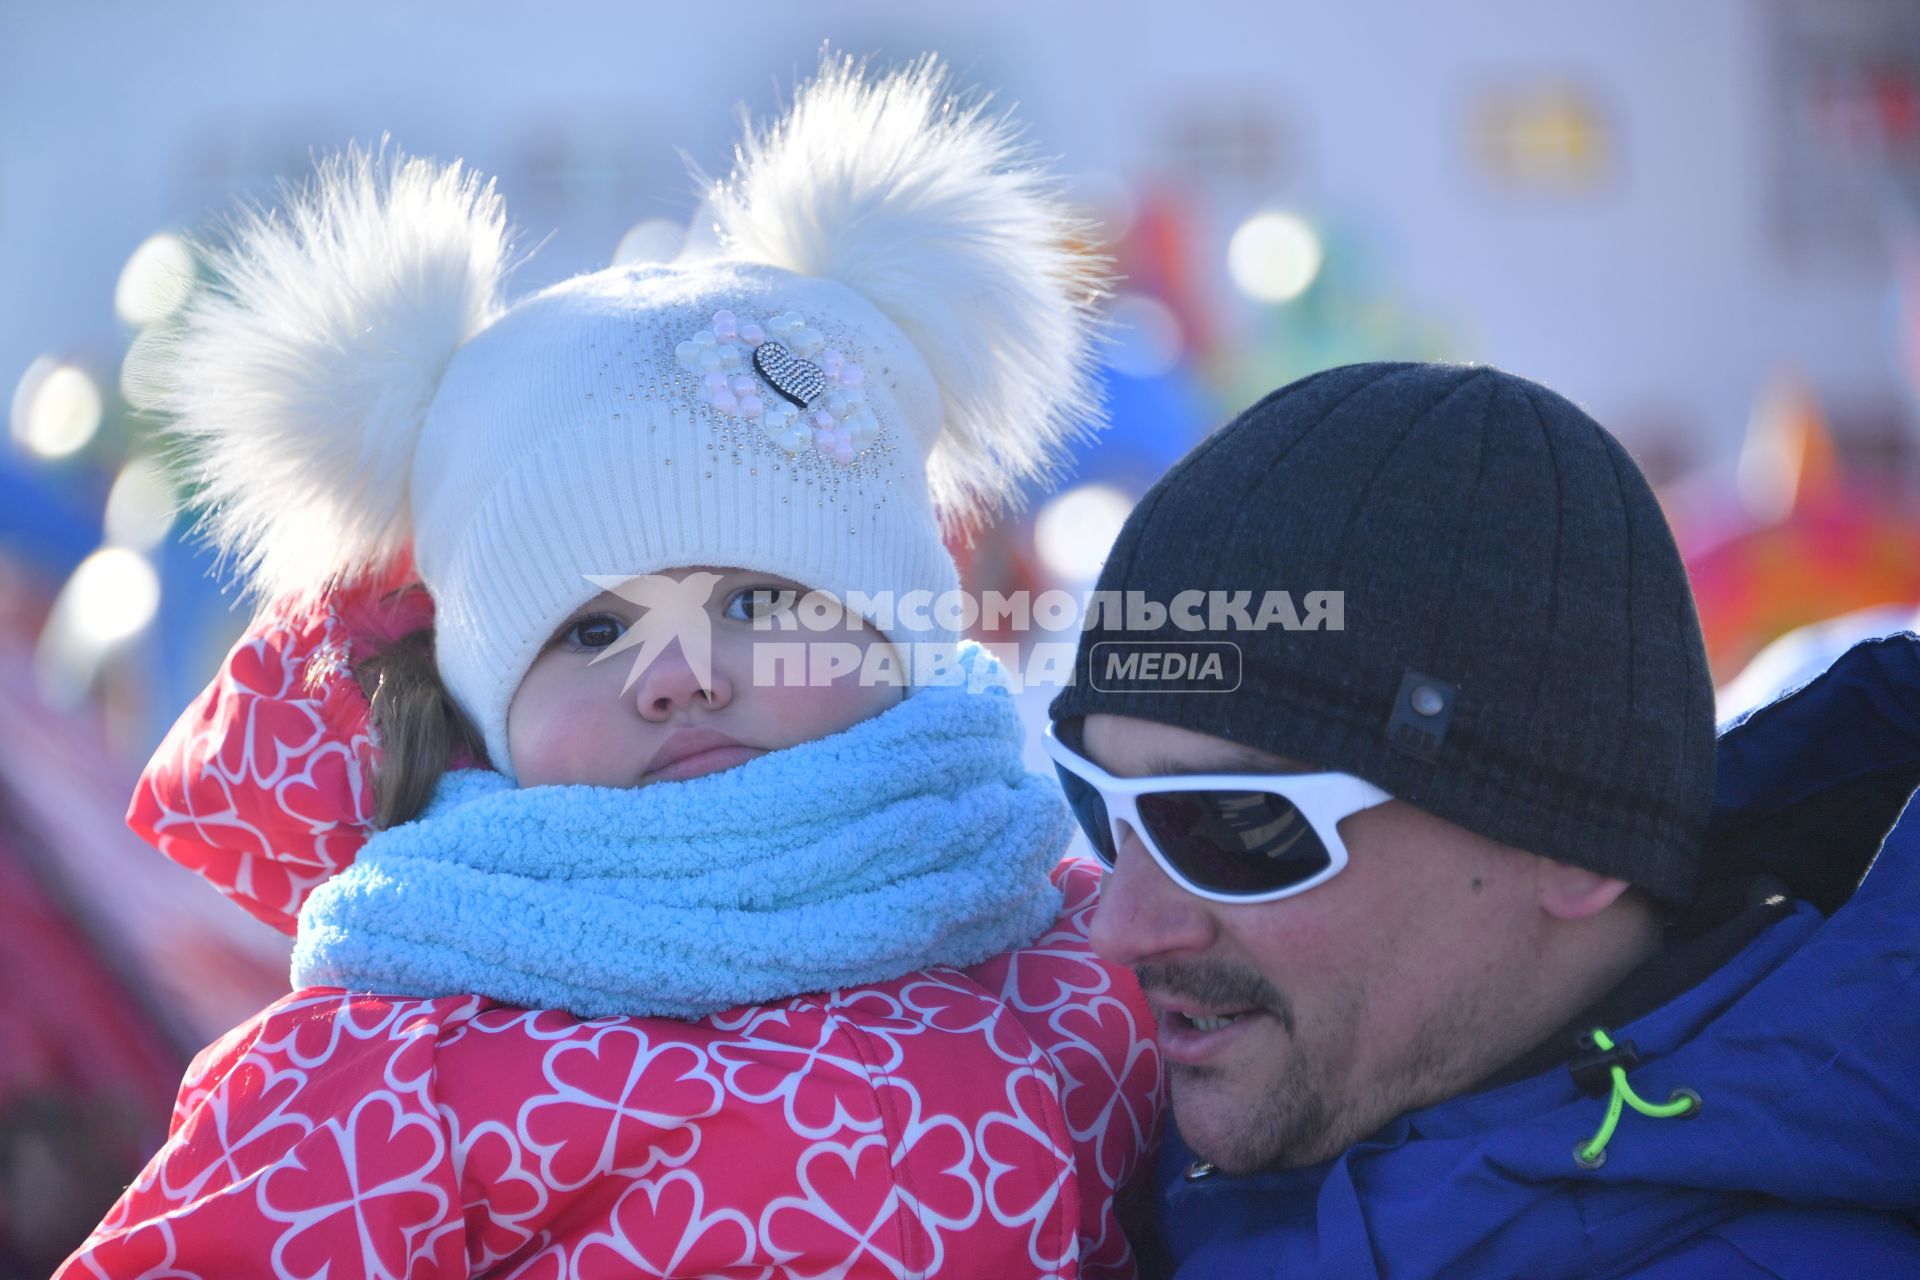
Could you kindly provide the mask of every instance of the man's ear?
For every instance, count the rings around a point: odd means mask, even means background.
[[[1556,919],[1571,921],[1590,918],[1597,915],[1615,902],[1630,887],[1626,881],[1601,875],[1590,870],[1542,857],[1540,861],[1537,895],[1542,910]]]

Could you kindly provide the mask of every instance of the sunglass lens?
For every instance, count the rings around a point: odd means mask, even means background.
[[[1116,856],[1107,809],[1100,792],[1084,780],[1066,768],[1056,765],[1056,770],[1070,808],[1098,858],[1110,868],[1115,864]]]
[[[1260,894],[1302,883],[1323,872],[1331,863],[1329,852],[1312,826],[1290,801],[1270,792],[1208,790],[1153,792],[1137,797],[1141,821],[1168,860],[1198,886],[1226,894]]]

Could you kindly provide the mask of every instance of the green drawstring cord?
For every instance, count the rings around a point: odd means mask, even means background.
[[[1623,1104],[1628,1105],[1641,1114],[1653,1118],[1685,1117],[1696,1113],[1702,1104],[1699,1095],[1689,1089],[1676,1090],[1665,1105],[1648,1103],[1634,1092],[1627,1080],[1624,1066],[1614,1063],[1608,1067],[1612,1087],[1608,1107],[1601,1127],[1591,1140],[1575,1147],[1575,1160],[1584,1168],[1598,1168],[1605,1161],[1605,1149],[1616,1129],[1622,1114]],[[1611,1053],[1616,1045],[1604,1028],[1595,1028],[1590,1034],[1593,1042],[1603,1053]]]

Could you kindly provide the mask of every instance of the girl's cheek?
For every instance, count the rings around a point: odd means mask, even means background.
[[[754,683],[754,672],[748,672],[748,694],[758,705],[758,715],[780,726],[789,746],[839,732],[896,704],[904,694],[900,686],[863,680],[863,666],[857,666],[827,683],[816,683],[798,661],[789,670],[785,664],[762,664],[761,683]],[[819,674],[824,678],[827,668],[822,661]]]
[[[592,745],[599,735],[593,732],[593,704],[582,692],[545,681],[529,681],[509,708],[508,739],[517,778],[525,786],[591,781]]]
[[[537,717],[523,717],[509,722],[509,742],[516,774],[522,786],[548,785],[561,780],[570,764],[562,745],[556,742],[549,726]]]
[[[871,669],[863,665],[826,683],[808,683],[808,687],[788,692],[800,696],[789,704],[789,711],[806,716],[815,725],[814,738],[836,733],[882,712],[900,700],[902,692],[896,683],[876,683]]]

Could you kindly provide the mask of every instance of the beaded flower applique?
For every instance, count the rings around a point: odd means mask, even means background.
[[[863,369],[834,348],[796,312],[779,313],[762,324],[741,320],[730,309],[716,312],[710,325],[676,346],[676,359],[681,366],[701,376],[702,395],[713,408],[731,416],[757,422],[790,455],[810,449],[843,467],[878,437],[879,423],[865,402]]]

